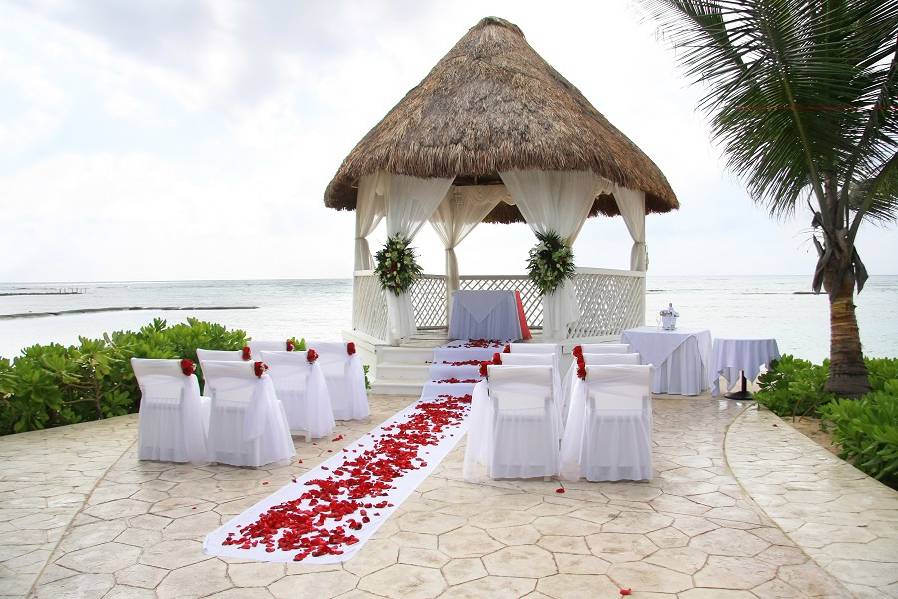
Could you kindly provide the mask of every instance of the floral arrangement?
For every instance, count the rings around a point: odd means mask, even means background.
[[[245,361],[250,361],[252,356],[251,348],[248,346],[244,346],[242,349],[242,359]]]
[[[292,344],[293,348],[286,351],[306,351],[307,347],[306,346],[306,342],[304,338],[298,340],[294,337],[289,338],[287,341],[288,344]]]
[[[410,239],[398,234],[389,237],[384,247],[375,254],[376,266],[374,272],[378,277],[383,289],[392,293],[397,296],[408,291],[423,270],[416,260],[414,249],[410,247]]]
[[[482,361],[481,363],[480,361],[480,366],[479,373],[481,377],[486,378],[488,377],[488,370],[490,363],[491,362],[486,361]]]
[[[184,375],[189,376],[194,375],[196,371],[196,366],[194,362],[189,359],[182,359],[180,362],[180,366],[182,371]]]
[[[494,353],[492,360],[492,364],[495,365],[502,365],[501,353]]]
[[[255,361],[253,367],[254,365],[254,372],[257,377],[261,378],[269,368],[268,365],[261,361]]]
[[[356,347],[354,342],[348,342],[346,348],[347,346],[347,353],[350,357],[356,353]]]
[[[311,364],[315,362],[318,358],[319,356],[317,352],[314,348],[309,348],[306,354],[307,361]]]
[[[572,354],[575,358],[582,359],[583,354],[583,350],[581,345],[577,345],[572,349]]]
[[[577,376],[581,379],[586,380],[587,373],[585,361],[581,353],[581,355],[577,357]]]
[[[295,346],[294,342],[290,339],[288,339],[285,344],[286,350],[286,351],[290,352],[294,351],[295,347]]]
[[[503,349],[503,352],[501,353],[511,353],[511,349],[510,344],[506,344]]]
[[[575,276],[574,258],[572,249],[559,234],[553,231],[548,231],[543,233],[536,233],[538,243],[530,250],[527,265],[530,280],[536,285],[542,295],[551,294],[567,280]]]

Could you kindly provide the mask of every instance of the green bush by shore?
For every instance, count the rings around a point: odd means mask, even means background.
[[[248,343],[246,333],[241,330],[229,330],[222,325],[188,318],[186,323],[171,326],[159,318],[137,331],[117,331],[97,339],[79,338],[79,344],[67,347],[59,344],[35,345],[27,348],[11,361],[0,357],[0,435],[58,426],[122,415],[138,411],[140,393],[130,365],[130,358],[188,358],[197,362],[196,349],[238,350]]]
[[[801,416],[820,417],[823,428],[831,432],[833,441],[840,447],[840,455],[863,471],[894,488],[898,488],[898,359],[870,358],[865,360],[869,372],[872,391],[861,399],[840,398],[823,390],[828,374],[828,360],[818,365],[786,355],[771,365],[771,369],[759,377],[760,390],[755,396],[758,402],[782,417]]]

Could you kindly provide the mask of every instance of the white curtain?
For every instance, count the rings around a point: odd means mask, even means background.
[[[449,178],[444,179],[432,178],[426,179],[394,174],[385,176],[390,180],[385,186],[385,211],[388,237],[398,234],[412,240],[415,235],[434,212],[449,189],[453,179]],[[388,291],[387,296],[389,330],[388,341],[392,344],[397,344],[399,339],[413,335],[416,331],[413,308],[407,292],[397,296]]]
[[[382,219],[384,215],[384,191],[378,173],[362,177],[359,182],[356,207],[355,244],[355,270],[370,270],[374,268],[373,260],[367,239]]]
[[[506,187],[499,185],[475,186],[452,187],[430,218],[430,222],[444,246],[446,253],[447,313],[451,322],[451,303],[452,293],[459,288],[459,275],[455,248],[492,210],[499,202],[509,197]]]
[[[511,171],[499,173],[502,179],[526,221],[534,232],[544,233],[551,230],[556,232],[570,244],[574,242],[588,215],[602,181],[594,173],[583,171]],[[543,298],[543,337],[548,340],[561,340],[567,337],[567,327],[578,320],[580,313],[573,282],[566,281],[559,289]]]
[[[646,271],[648,266],[648,258],[646,246],[645,223],[645,193],[621,187],[615,185],[612,192],[628,230],[634,242],[631,251],[630,270]]]

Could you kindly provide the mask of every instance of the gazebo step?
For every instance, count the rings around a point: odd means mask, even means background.
[[[378,368],[384,364],[394,364],[417,365],[428,366],[433,357],[433,347],[398,347],[381,345],[376,348],[377,363]]]
[[[378,381],[381,379],[393,381],[409,381],[418,383],[422,383],[428,379],[430,365],[424,363],[418,364],[414,364],[390,362],[383,362],[378,365],[377,374]]]
[[[379,379],[372,384],[370,393],[376,395],[420,396],[424,386],[424,382],[419,382],[404,380]]]

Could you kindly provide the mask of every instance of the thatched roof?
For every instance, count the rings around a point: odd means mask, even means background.
[[[355,209],[358,179],[378,171],[421,177],[455,177],[455,184],[502,184],[497,173],[509,170],[589,170],[624,187],[645,191],[647,212],[667,212],[680,206],[664,174],[640,149],[596,110],[583,95],[533,50],[518,27],[502,18],[488,17],[481,20],[443,57],[419,85],[412,89],[350,152],[325,191],[325,205],[337,209]],[[524,220],[516,207],[501,203],[484,221],[489,222],[512,222]],[[612,196],[599,196],[591,213],[619,214]]]

